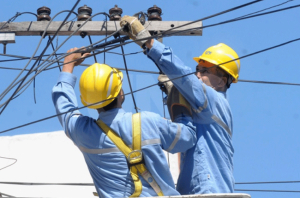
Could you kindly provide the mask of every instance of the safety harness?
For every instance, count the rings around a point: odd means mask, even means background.
[[[125,156],[127,160],[130,171],[135,187],[135,192],[129,197],[139,197],[142,191],[142,183],[139,177],[140,174],[149,184],[157,194],[159,196],[163,196],[163,193],[159,186],[153,177],[147,169],[144,163],[141,147],[141,117],[140,113],[132,114],[132,148],[126,145],[122,139],[118,136],[116,132],[115,132],[102,121],[97,119],[97,124]]]

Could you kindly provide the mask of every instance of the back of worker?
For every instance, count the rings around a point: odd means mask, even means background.
[[[106,134],[108,132],[101,130],[95,119],[82,115],[77,109],[78,106],[74,89],[76,82],[76,76],[72,74],[74,66],[80,62],[71,61],[86,56],[79,53],[75,53],[65,58],[63,69],[56,84],[53,88],[52,93],[52,97],[58,116],[59,120],[63,127],[66,134],[82,152],[100,198],[101,197],[130,197],[135,191],[135,186],[126,157],[117,147]],[[178,152],[183,152],[194,146],[196,142],[195,128],[192,124],[192,118],[187,115],[178,115],[173,122],[169,121],[154,113],[148,112],[141,112],[141,141],[144,164],[152,176],[148,177],[148,182],[144,180],[141,176],[139,177],[142,183],[142,190],[140,196],[145,197],[158,196],[148,183],[155,180],[162,191],[163,195],[179,195],[175,187],[163,150],[173,153]],[[100,120],[109,127],[129,146],[132,144],[132,113],[127,113],[121,108],[125,97],[122,88],[122,80],[123,74],[116,69],[104,64],[94,64],[85,70],[81,76],[79,85],[81,94],[81,99],[82,103],[97,110],[99,114],[98,120]],[[77,48],[68,51],[69,53],[74,52]],[[107,102],[112,99],[113,101]]]
[[[134,192],[134,186],[125,157],[121,152],[117,150],[114,144],[103,132],[92,118],[85,116],[79,116],[76,122],[76,128],[69,130],[69,136],[83,153],[91,175],[94,179],[94,182],[100,197],[128,197]],[[158,115],[150,112],[141,112],[142,142],[142,151],[146,166],[162,190],[165,195],[180,195],[175,189],[173,180],[164,154],[163,149],[167,150],[171,146],[174,139],[167,129],[172,128],[176,129],[178,125],[162,118]],[[114,109],[100,113],[99,117],[102,121],[116,132],[125,142],[128,146],[132,144],[132,113],[126,113],[123,109],[115,108]],[[141,177],[143,188],[141,195],[146,197],[157,196],[149,184]],[[184,137],[181,142],[177,142],[177,146],[175,145],[171,152],[175,152],[184,151],[190,148],[190,144],[180,144],[184,141]]]

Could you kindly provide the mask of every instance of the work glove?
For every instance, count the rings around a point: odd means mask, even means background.
[[[151,36],[148,30],[145,29],[145,28],[136,17],[128,16],[126,15],[121,18],[120,25],[123,29],[123,31],[127,33],[130,38],[136,42],[139,46],[143,47],[143,46],[148,39],[142,40],[140,40],[138,39],[141,39],[146,38]],[[138,42],[135,40],[139,40]]]
[[[171,88],[173,87],[173,84],[167,76],[168,75],[160,74],[158,77],[159,85],[161,90],[167,95],[171,92]]]
[[[169,79],[166,75],[160,74],[158,78],[160,88],[163,91],[167,94],[167,105],[171,120],[174,121],[176,117],[183,114],[185,116],[192,116],[191,107],[189,103],[186,100],[180,93],[176,87],[175,87],[171,81],[168,81]]]

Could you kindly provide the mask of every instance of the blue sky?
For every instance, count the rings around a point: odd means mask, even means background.
[[[299,123],[300,119],[299,86],[263,84],[240,82],[231,86],[228,92],[229,100],[234,118],[233,141],[235,150],[234,159],[234,173],[236,182],[284,181],[300,181],[300,175],[299,165],[300,159],[300,143]],[[202,36],[175,36],[164,38],[162,42],[171,47],[187,66],[194,68],[196,64],[192,58],[201,55],[206,48],[219,43],[224,43],[232,47],[238,54],[242,56],[298,38],[300,30],[299,24],[300,8],[294,9],[204,29]],[[132,15],[140,11],[146,11],[155,4],[162,9],[164,21],[193,21],[248,2],[244,0],[235,0],[227,1],[221,0],[201,1],[191,0],[139,1],[135,0],[123,1],[119,0],[111,1],[93,1],[81,0],[79,6],[87,5],[93,9],[93,14],[100,12],[107,12],[116,4],[123,9],[123,15]],[[247,80],[299,83],[300,40],[272,50],[242,59],[241,64],[240,79]],[[29,86],[19,97],[11,101],[0,117],[0,131],[4,130],[43,118],[54,115],[55,111],[51,99],[51,90],[56,81],[60,70],[55,69],[43,72],[36,77],[35,85],[36,105],[34,101],[33,85]],[[35,12],[39,7],[46,6],[51,8],[51,17],[63,10],[70,10],[76,1],[67,0],[63,1],[11,0],[0,6],[0,21],[6,21],[18,12]],[[153,87],[135,94],[136,104],[141,110],[152,111],[163,115],[162,97],[158,87]],[[203,25],[208,25],[231,19],[285,2],[285,0],[266,0],[208,20],[203,21]],[[23,56],[31,56],[35,50],[40,38],[39,36],[16,36],[16,44],[7,44],[7,54]],[[57,131],[62,129],[56,117],[48,120],[1,134],[1,136],[7,136],[32,133]],[[126,56],[128,68],[152,71],[157,71],[156,66],[142,54]],[[286,190],[300,190],[300,183],[294,184],[276,184],[236,185],[235,189]],[[130,77],[134,91],[157,82],[157,75],[130,72]],[[237,191],[243,193],[248,193],[257,198],[299,197],[299,193],[281,193]],[[73,36],[57,53],[63,53],[72,47],[79,47],[89,45],[89,39]],[[0,88],[1,93],[19,73],[18,71],[1,69],[0,76],[1,81]],[[114,67],[124,68],[122,55],[106,54],[106,63]],[[29,60],[23,61],[0,62],[0,67],[23,68]],[[125,110],[134,112],[132,98],[128,95],[123,106]],[[33,21],[37,19],[32,15],[25,14],[18,17],[14,22]],[[136,52],[140,50],[138,46],[134,44],[124,46],[125,53]],[[94,110],[82,109],[82,113],[93,117],[97,115]],[[274,9],[297,5],[300,1],[294,0]],[[79,78],[85,67],[77,67],[74,73]],[[53,45],[59,44],[65,40],[66,36],[59,36]],[[47,42],[47,37],[42,43],[36,55],[40,54]],[[128,80],[124,79],[124,88],[125,94],[129,92]],[[55,21],[63,21],[67,13],[58,16]],[[92,20],[101,21],[106,18],[100,14]],[[102,53],[96,57],[99,64],[104,61]],[[85,60],[85,64],[94,64],[94,58]],[[94,36],[92,38],[94,43],[104,37]],[[0,56],[0,60],[6,60],[11,58]],[[76,91],[79,100],[78,81]],[[12,93],[11,92],[1,102],[5,101]],[[50,47],[46,54],[53,52]],[[113,51],[121,53],[121,48]],[[2,54],[2,45],[0,45],[0,51]],[[79,102],[79,108],[83,105]],[[76,17],[72,15],[70,19]]]

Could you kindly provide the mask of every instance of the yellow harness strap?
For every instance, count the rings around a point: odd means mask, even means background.
[[[141,194],[142,188],[142,184],[139,178],[138,173],[148,182],[157,194],[159,196],[164,196],[160,188],[144,164],[143,159],[141,148],[141,117],[140,113],[132,114],[132,149],[126,145],[122,139],[110,128],[106,124],[100,120],[96,120],[98,125],[106,134],[118,148],[126,157],[130,167],[130,171],[135,187],[135,192],[129,197],[137,197]]]

